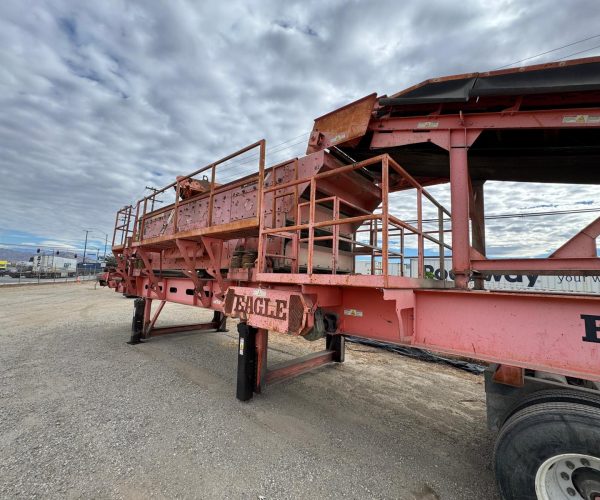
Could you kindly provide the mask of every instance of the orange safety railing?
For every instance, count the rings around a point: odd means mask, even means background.
[[[258,189],[262,186],[264,178],[264,168],[266,143],[264,139],[254,143],[191,173],[185,176],[178,177],[176,181],[160,189],[154,191],[137,202],[133,237],[133,241],[142,241],[144,237],[144,225],[149,216],[154,217],[162,213],[169,213],[163,228],[163,234],[172,221],[172,236],[179,232],[179,223],[178,219],[180,207],[197,199],[202,196],[207,197],[206,193],[186,200],[181,200],[181,184],[197,175],[210,172],[210,188],[208,192],[208,211],[207,226],[212,225],[213,211],[215,197],[219,194],[248,183],[251,178],[257,177]],[[258,173],[221,186],[216,183],[217,167],[255,148],[259,148],[258,163]],[[158,197],[175,188],[175,202],[161,209],[154,210],[154,205],[160,201]],[[261,211],[260,193],[257,197],[258,201],[256,218],[258,218]]]
[[[417,235],[417,251],[419,262],[419,277],[423,277],[423,267],[425,240],[432,242],[439,248],[440,265],[443,270],[445,249],[451,250],[451,246],[444,241],[444,233],[451,231],[445,228],[446,217],[450,218],[450,212],[435,200],[416,180],[388,155],[384,154],[370,159],[317,174],[307,178],[295,179],[286,183],[264,186],[262,193],[263,198],[267,193],[292,188],[297,189],[300,183],[310,183],[309,200],[298,204],[295,225],[280,227],[265,227],[264,220],[260,227],[258,273],[265,272],[267,257],[282,257],[293,261],[292,272],[298,272],[299,243],[308,242],[306,273],[312,274],[315,241],[332,240],[332,274],[336,274],[338,265],[339,242],[351,243],[354,254],[361,254],[356,248],[366,249],[372,256],[371,274],[374,274],[374,259],[380,255],[382,259],[382,274],[387,278],[390,258],[400,260],[402,268],[405,257],[405,240],[408,234]],[[320,180],[332,176],[361,169],[377,163],[382,164],[381,195],[380,213],[372,213],[345,200],[338,196],[328,196],[317,199],[317,185]],[[416,226],[403,221],[389,213],[389,180],[390,168],[417,191],[417,222]],[[275,255],[266,253],[268,237],[274,237],[292,240],[293,251],[291,256]],[[423,197],[435,205],[438,213],[438,231],[424,231],[423,226]],[[369,243],[340,235],[340,225],[361,223],[359,227],[354,233],[369,232]],[[332,207],[332,216],[331,220],[315,221],[316,205],[328,202]],[[340,217],[340,206],[346,206],[357,212],[363,212],[362,216]],[[390,236],[397,233],[399,237],[399,251],[390,250]],[[315,229],[332,227],[332,235],[315,236]],[[309,210],[308,222],[302,223],[301,212],[307,206]],[[308,231],[308,238],[301,238],[300,234],[303,230]],[[379,247],[379,234],[382,242]]]
[[[133,235],[133,228],[131,227],[132,219],[132,211],[133,207],[130,205],[122,208],[117,212],[113,234],[112,244],[112,248],[125,246],[128,242],[128,238]]]

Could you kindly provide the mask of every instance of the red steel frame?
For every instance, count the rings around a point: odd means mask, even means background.
[[[467,287],[474,274],[494,272],[600,275],[596,241],[600,233],[600,217],[545,259],[486,259],[483,233],[483,201],[477,201],[475,193],[484,193],[469,177],[468,150],[485,129],[555,129],[600,127],[600,120],[575,120],[571,117],[600,115],[600,108],[573,108],[414,116],[405,117],[371,116],[367,125],[372,150],[431,141],[449,152],[451,212],[436,202],[426,189],[387,153],[347,165],[334,165],[323,149],[331,144],[326,134],[312,133],[308,156],[264,169],[265,141],[258,142],[189,175],[185,179],[210,170],[210,192],[185,200],[180,199],[180,179],[137,203],[136,208],[127,207],[118,213],[113,249],[119,264],[108,283],[119,291],[146,299],[143,336],[150,337],[165,301],[214,309],[257,328],[257,391],[264,384],[334,360],[335,352],[329,349],[275,371],[266,371],[267,331],[304,335],[317,329],[316,314],[329,313],[338,318],[330,335],[348,334],[419,347],[501,364],[496,380],[510,384],[522,384],[523,369],[534,369],[600,382],[600,297],[591,296],[473,290]],[[442,267],[445,248],[451,250],[455,283],[432,280],[420,275],[416,278],[390,275],[389,259],[404,260],[404,239],[408,234],[417,236],[418,256],[422,265],[426,240],[439,247]],[[260,148],[258,174],[219,187],[216,183],[216,167],[256,147]],[[417,191],[417,224],[410,224],[389,212],[390,175]],[[381,274],[358,275],[340,271],[341,247],[350,245],[352,255],[366,255],[382,261]],[[203,227],[180,229],[182,209],[205,205],[208,215]],[[438,230],[424,231],[422,201],[432,202],[438,213]],[[176,191],[175,205],[148,211],[158,195],[173,187]],[[382,177],[364,181],[363,192],[342,184],[362,181],[366,167],[377,167]],[[233,267],[233,252],[241,247],[254,261],[243,267]],[[316,269],[317,250],[330,249],[328,268]],[[215,212],[224,213],[219,200],[229,197],[229,219],[215,221]],[[145,231],[162,216],[165,221],[159,234],[146,235]],[[400,251],[390,248],[390,235],[400,236]],[[190,330],[223,327],[219,319]],[[160,308],[151,318],[151,301],[160,300]],[[371,96],[359,106],[377,106]],[[359,232],[369,234],[368,242],[358,239]],[[301,252],[306,251],[306,262],[301,262]],[[234,199],[246,201],[234,207]]]

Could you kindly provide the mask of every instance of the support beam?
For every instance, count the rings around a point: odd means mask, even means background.
[[[155,325],[167,301],[162,300],[153,316],[151,312],[152,299],[146,298],[137,298],[134,303],[134,314],[132,326],[132,335],[129,344],[141,343],[141,339],[146,339],[158,336],[189,331],[205,331],[209,330],[222,331],[226,331],[226,316],[221,312],[215,310],[212,321],[204,323],[181,325],[176,325],[156,328]]]
[[[485,227],[484,185],[485,181],[475,180],[471,182],[470,210],[471,224],[471,246],[482,255],[486,256]],[[475,289],[481,290],[484,289],[484,279],[481,277],[475,277]]]
[[[461,112],[457,114],[439,115],[434,118],[429,116],[383,117],[369,122],[369,129],[376,133],[387,132],[425,130],[441,131],[446,130],[455,130],[464,134],[464,130],[501,129],[541,129],[596,128],[600,127],[600,121],[582,122],[576,119],[580,116],[597,116],[598,108],[572,108],[570,109],[558,109],[522,111],[506,113],[492,112],[465,114]],[[385,146],[390,147],[393,143]]]
[[[291,378],[309,371],[320,366],[327,364],[333,361],[335,351],[324,350],[316,353],[312,353],[302,357],[293,359],[278,365],[274,368],[267,371],[266,378],[266,382],[270,384]]]
[[[597,239],[600,235],[600,217],[584,228],[558,249],[550,255],[550,258],[595,258],[598,254]]]
[[[452,237],[452,260],[456,287],[467,289],[470,276],[469,211],[469,178],[467,154],[466,134],[464,130],[451,130],[450,169]]]
[[[515,367],[536,370],[593,381],[600,381],[600,373],[598,369],[598,347],[600,343],[600,297],[590,295],[550,294],[546,293],[499,291],[445,291],[415,290],[415,329],[411,346]]]
[[[147,334],[151,332],[153,330],[157,320],[159,316],[163,309],[166,302],[165,300],[162,300],[159,305],[159,306],[152,319],[148,328]]]
[[[148,337],[154,337],[164,335],[177,333],[189,331],[202,331],[213,330],[218,331],[219,323],[213,322],[204,323],[183,325],[178,325],[167,327],[154,328],[148,332]]]
[[[257,330],[256,337],[256,374],[254,388],[254,392],[261,393],[262,387],[266,380],[267,370],[268,333],[268,330],[262,328]]]
[[[143,321],[143,329],[142,338],[147,338],[151,323],[151,315],[152,303],[153,299],[145,298],[145,303]]]
[[[515,387],[522,387],[524,384],[524,369],[520,367],[513,366],[504,364],[498,364],[493,376],[493,382],[499,383]]]

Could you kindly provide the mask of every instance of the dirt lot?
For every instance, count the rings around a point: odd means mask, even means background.
[[[89,498],[351,498],[452,499],[497,498],[491,468],[492,435],[486,430],[483,379],[452,368],[424,363],[357,345],[349,345],[345,364],[326,367],[271,387],[247,404],[235,400],[236,335],[233,321],[228,333],[185,333],[158,338],[138,346],[127,346],[133,301],[88,283],[0,288],[0,497]],[[282,361],[321,347],[305,341],[271,334],[270,362]],[[195,322],[211,316],[206,311],[167,304],[159,321],[162,325]]]

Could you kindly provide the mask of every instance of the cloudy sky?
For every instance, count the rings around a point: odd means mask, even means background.
[[[266,137],[272,163],[303,153],[313,118],[371,92],[392,93],[430,77],[493,69],[600,33],[600,4],[593,0],[555,0],[371,1],[261,2],[111,1],[91,2],[3,0],[0,15],[0,210],[0,243],[62,244],[81,246],[85,229],[93,229],[91,239],[102,240],[112,229],[116,209],[142,196],[145,186],[161,186],[190,171],[258,139]],[[551,186],[536,191],[535,197],[515,198],[518,188],[493,185],[487,186],[489,213],[575,208],[573,193],[577,193],[586,207],[597,205],[592,189]],[[549,251],[563,236],[598,214],[561,217],[563,230],[537,233],[527,244],[530,255]],[[533,64],[562,58],[600,55],[600,36],[529,61]],[[490,244],[498,255],[515,246],[514,238],[508,243],[502,233],[503,225],[491,223]],[[548,228],[546,219],[510,221],[518,231],[528,232],[532,224]]]

